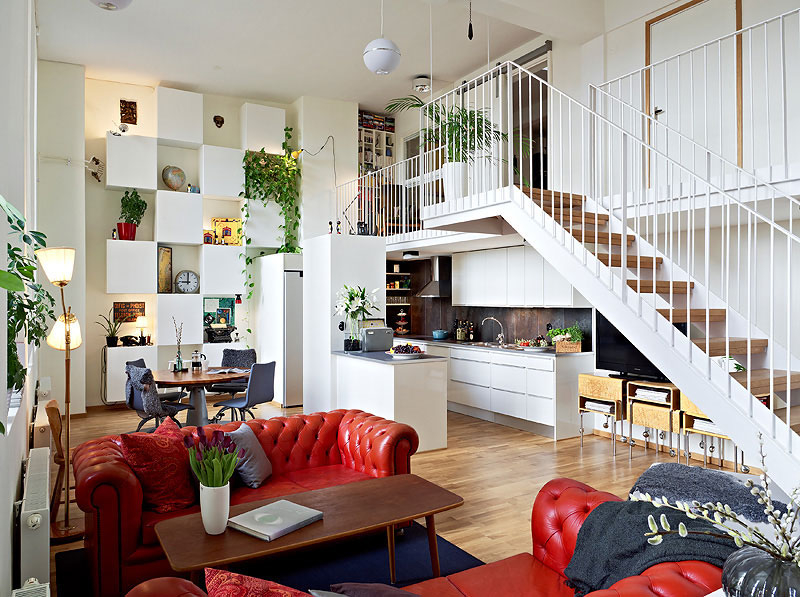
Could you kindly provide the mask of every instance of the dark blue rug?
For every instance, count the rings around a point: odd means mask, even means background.
[[[304,591],[311,589],[327,589],[334,583],[351,582],[390,583],[386,531],[382,531],[376,534],[349,539],[258,560],[232,565],[229,569],[243,574],[273,581]],[[397,585],[401,587],[429,579],[432,575],[426,529],[418,523],[414,523],[396,536],[396,563]],[[88,568],[84,548],[55,553],[58,596],[87,594],[86,572]],[[483,564],[481,561],[442,538],[437,536],[441,573],[445,576]]]

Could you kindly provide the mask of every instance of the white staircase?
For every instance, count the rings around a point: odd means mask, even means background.
[[[418,197],[422,234],[496,234],[510,225],[587,298],[746,453],[757,454],[759,433],[764,437],[770,474],[784,488],[800,483],[800,411],[793,416],[800,382],[800,372],[800,314],[791,301],[800,289],[800,241],[793,221],[800,211],[797,201],[752,177],[749,190],[729,179],[730,174],[712,167],[715,155],[704,149],[706,169],[701,171],[648,142],[646,138],[577,102],[514,63],[505,63],[433,101],[439,110],[462,109],[483,111],[505,137],[469,162],[467,181],[433,179],[442,169],[434,150],[422,156],[418,167],[423,184]],[[730,374],[718,361],[731,355],[747,371]],[[471,143],[455,135],[447,143]],[[546,134],[535,124],[547,118]],[[684,333],[674,325],[689,322]],[[448,192],[448,183],[462,192]],[[736,166],[734,179],[744,173]],[[546,145],[547,153],[532,150]]]

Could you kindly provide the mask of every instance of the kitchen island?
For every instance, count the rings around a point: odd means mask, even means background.
[[[336,408],[359,409],[381,417],[410,425],[415,429],[420,439],[419,452],[447,448],[447,395],[448,377],[447,358],[425,354],[416,359],[397,359],[382,352],[349,352],[335,351],[337,389]]]

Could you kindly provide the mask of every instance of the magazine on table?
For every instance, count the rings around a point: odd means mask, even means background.
[[[227,525],[235,529],[266,541],[271,541],[306,526],[323,518],[323,512],[294,503],[287,500],[280,500],[230,518]]]

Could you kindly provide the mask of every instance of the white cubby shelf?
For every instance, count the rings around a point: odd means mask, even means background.
[[[202,145],[198,151],[198,166],[200,191],[205,197],[214,198],[223,198],[239,200],[239,194],[244,190],[244,171],[243,166],[244,150],[208,145]]]
[[[200,267],[200,284],[201,294],[219,296],[219,295],[230,296],[245,293],[246,277],[243,272],[245,265],[244,260],[241,256],[243,250],[243,246],[209,245],[203,245],[201,250]]]
[[[176,345],[176,337],[173,316],[179,325],[183,322],[182,345],[203,344],[202,302],[203,298],[200,294],[159,294],[157,300],[157,312],[155,334],[158,345]]]
[[[158,86],[156,90],[157,118],[157,134],[159,144],[170,146],[190,148],[198,148],[203,142],[203,94],[196,93]]]
[[[108,239],[106,253],[106,293],[111,294],[155,294],[157,289],[157,243],[153,241],[134,241],[112,240]]]
[[[161,244],[200,245],[203,241],[203,197],[196,193],[165,191],[158,190],[156,194],[155,209],[155,224],[154,233],[156,241]]]
[[[240,111],[241,135],[241,146],[242,150],[257,151],[265,149],[266,153],[277,154],[283,154],[282,144],[284,140],[285,116],[285,110],[258,104],[244,103]]]
[[[133,188],[143,192],[154,192],[157,188],[157,183],[159,174],[157,170],[157,143],[155,138],[142,136],[131,135],[117,136],[108,131],[106,135],[106,164],[105,187],[109,190],[121,190]]]

